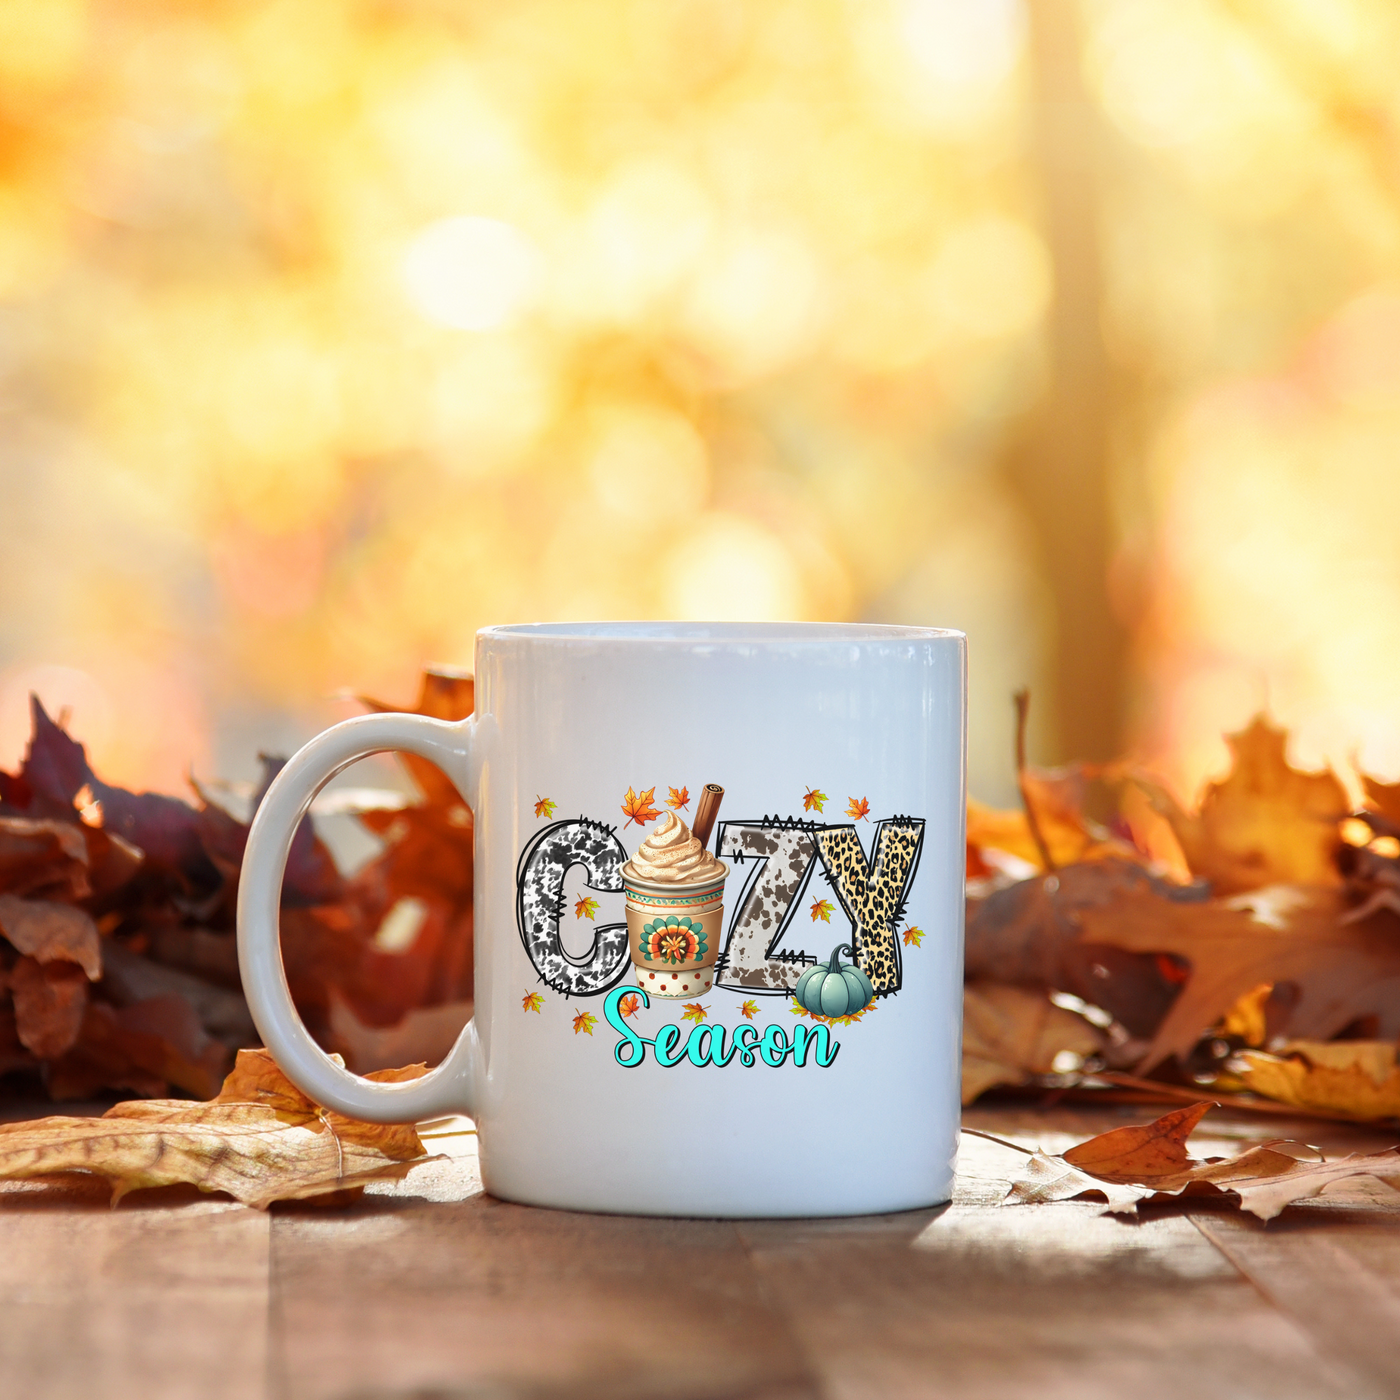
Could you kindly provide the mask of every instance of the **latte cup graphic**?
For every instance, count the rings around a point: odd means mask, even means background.
[[[630,952],[639,985],[655,996],[684,998],[705,995],[713,985],[723,917],[723,894],[728,868],[705,849],[705,843],[673,813],[666,813],[622,870]],[[707,838],[722,789],[712,783],[704,833]]]
[[[638,984],[652,996],[692,999],[706,994],[713,986],[723,918],[723,894],[727,869],[720,864],[719,874],[709,871],[704,878],[689,884],[650,881],[632,877],[624,868],[625,906],[631,955]]]

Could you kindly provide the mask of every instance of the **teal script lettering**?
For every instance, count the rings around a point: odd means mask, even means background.
[[[650,1000],[646,989],[622,986],[609,993],[604,1004],[605,1019],[621,1037],[612,1052],[618,1065],[631,1069],[643,1063],[650,1045],[658,1064],[668,1069],[686,1061],[700,1068],[711,1066],[723,1068],[735,1060],[743,1067],[753,1067],[757,1061],[778,1069],[790,1058],[797,1067],[805,1067],[810,1056],[818,1067],[824,1068],[833,1063],[840,1049],[840,1042],[832,1040],[828,1025],[794,1025],[790,1044],[783,1027],[771,1024],[760,1037],[757,1028],[747,1023],[738,1026],[731,1039],[725,1026],[697,1023],[682,1044],[682,1028],[670,1022],[660,1027],[653,1038],[640,1036],[624,1019],[618,1006],[624,996],[637,996],[646,1007]]]

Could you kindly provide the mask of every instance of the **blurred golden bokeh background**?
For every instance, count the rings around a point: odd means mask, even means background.
[[[0,765],[11,767],[25,741],[29,690],[62,711],[108,781],[178,792],[188,774],[251,777],[258,747],[288,748],[346,712],[345,688],[408,702],[424,661],[470,664],[473,632],[487,622],[621,617],[858,619],[963,626],[972,642],[971,786],[988,801],[1013,799],[1010,692],[1032,686],[1035,758],[1104,757],[1131,746],[1188,794],[1225,758],[1219,736],[1264,705],[1295,730],[1298,758],[1400,773],[1400,13],[1388,0],[473,0],[5,0],[0,6]]]

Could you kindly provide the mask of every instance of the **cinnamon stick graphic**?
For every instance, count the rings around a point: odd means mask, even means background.
[[[697,803],[695,817],[692,827],[692,833],[699,841],[703,849],[708,846],[709,840],[725,789],[720,784],[708,783],[703,789]]]

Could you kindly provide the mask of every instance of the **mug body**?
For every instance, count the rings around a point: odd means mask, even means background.
[[[926,1206],[949,1199],[959,1123],[964,848],[965,638],[953,631],[852,625],[615,623],[498,627],[478,634],[469,790],[476,816],[477,1117],[485,1188],[508,1200],[585,1210],[718,1217],[860,1214]],[[705,783],[725,789],[709,847],[727,869],[701,889],[625,880],[621,868],[667,811],[689,824]]]

